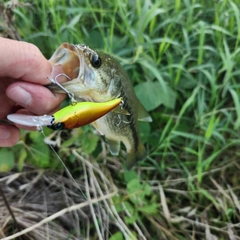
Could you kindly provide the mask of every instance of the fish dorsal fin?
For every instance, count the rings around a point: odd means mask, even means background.
[[[109,149],[112,155],[118,155],[120,150],[120,141],[113,140],[109,139],[107,139],[107,141],[109,145]]]
[[[139,100],[140,99],[136,99],[138,100],[138,119],[139,121],[152,122],[152,119],[144,107]]]

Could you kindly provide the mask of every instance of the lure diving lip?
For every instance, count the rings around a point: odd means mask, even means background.
[[[51,125],[52,120],[53,122],[54,117],[49,115],[37,116],[21,114],[11,114],[7,115],[8,120],[9,120],[14,123],[22,125],[31,127],[34,126],[46,126]]]
[[[103,116],[118,106],[122,102],[121,98],[119,98],[106,102],[96,103],[98,102],[79,102],[75,104],[70,105],[58,111],[52,115],[35,116],[20,114],[10,114],[6,117],[12,122],[22,125],[31,127],[34,126],[38,127],[47,126],[55,130],[70,129],[79,127],[90,123],[94,121]]]

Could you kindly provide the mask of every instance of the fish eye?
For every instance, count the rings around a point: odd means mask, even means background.
[[[101,58],[96,54],[94,54],[92,55],[90,60],[93,67],[95,68],[99,68],[100,67],[102,63]]]

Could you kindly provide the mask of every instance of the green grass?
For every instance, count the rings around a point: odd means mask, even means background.
[[[79,140],[70,132],[61,137],[67,141],[59,150],[61,157],[70,160],[74,171],[74,165],[77,159],[70,150],[75,149],[84,150],[85,156],[90,161],[99,163],[103,172],[110,168],[111,178],[119,190],[119,197],[112,200],[127,226],[139,240],[140,232],[148,239],[214,239],[240,239],[240,202],[239,152],[240,142],[240,86],[239,82],[240,68],[240,1],[236,0],[213,1],[191,0],[119,1],[115,0],[97,1],[44,1],[35,1],[32,5],[15,8],[15,25],[23,40],[36,44],[48,59],[61,42],[84,43],[94,48],[100,48],[113,55],[119,60],[129,74],[138,96],[153,117],[153,123],[141,125],[143,139],[148,150],[148,158],[133,171],[128,173],[119,170],[119,162],[124,158],[107,155],[108,163],[103,158],[103,150],[100,140],[97,142],[91,127],[75,130],[79,136]],[[116,234],[115,240],[121,239],[122,233],[116,226],[111,225],[109,230],[110,236]],[[36,136],[32,139],[25,135],[22,140],[37,143]],[[131,215],[127,217],[123,204]],[[88,141],[92,146],[88,152]],[[20,146],[15,146],[16,152]],[[93,233],[92,239],[97,239]]]

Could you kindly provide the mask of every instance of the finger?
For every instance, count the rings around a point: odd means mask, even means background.
[[[0,73],[2,76],[6,76],[11,77],[16,79],[21,78],[24,80],[37,82],[43,84],[49,83],[46,77],[50,75],[52,70],[52,66],[42,54],[38,48],[34,45],[29,43],[18,41],[2,38],[0,38],[0,54],[1,58]]]
[[[11,111],[12,105],[13,107],[15,103],[10,99],[8,98],[7,97],[5,92],[7,87],[12,83],[15,81],[10,78],[1,78],[0,76],[0,101],[1,105],[0,110],[0,119],[1,119],[5,118],[7,114]]]
[[[34,45],[29,43],[18,41],[2,38],[0,38],[0,54],[1,58],[0,71],[0,76],[10,77],[15,79],[19,79],[44,85],[49,84],[49,80],[46,78],[49,76],[55,77],[57,74],[61,73],[61,66],[54,66],[54,70],[50,63],[42,54],[38,48]]]
[[[6,125],[0,125],[0,147],[8,147],[12,146],[16,144],[20,138],[20,130],[14,126]]]
[[[31,83],[21,82],[17,82],[12,84],[7,88],[6,92],[7,96],[15,102],[19,104],[31,112],[36,114],[38,115],[47,114],[58,108],[61,103],[65,98],[67,94],[54,94],[48,89],[43,86]]]

